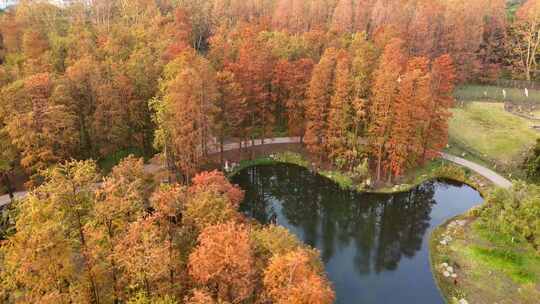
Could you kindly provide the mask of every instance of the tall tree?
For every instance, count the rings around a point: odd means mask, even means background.
[[[240,43],[238,51],[238,56],[235,62],[231,63],[228,68],[235,74],[237,80],[241,84],[246,101],[248,111],[250,114],[248,131],[252,136],[252,140],[255,133],[260,133],[261,137],[269,137],[273,129],[275,120],[274,113],[275,105],[272,99],[272,86],[271,88],[273,58],[272,58],[268,48],[258,40],[259,29],[246,25],[242,30],[240,34]]]
[[[75,116],[64,105],[58,104],[52,96],[55,84],[54,80],[50,74],[37,74],[27,78],[22,82],[17,82],[8,87],[4,92],[3,103],[9,110],[8,116],[4,118],[5,125],[4,129],[13,144],[21,153],[21,165],[33,174],[53,163],[67,159],[73,154],[78,143],[76,136]]]
[[[115,167],[109,177],[105,178],[100,188],[96,192],[96,201],[91,215],[92,219],[85,225],[85,230],[89,232],[91,245],[90,253],[96,262],[95,271],[102,274],[100,281],[105,282],[102,287],[109,292],[104,292],[104,296],[110,295],[110,301],[117,302],[123,297],[120,267],[115,250],[119,243],[125,236],[130,224],[145,214],[151,182],[144,173],[142,160],[128,157]]]
[[[354,92],[353,81],[350,68],[350,60],[346,52],[341,52],[337,60],[334,84],[334,94],[331,99],[328,120],[328,128],[326,142],[326,147],[329,157],[338,167],[351,169],[351,166],[356,159],[358,152],[358,146],[353,146],[355,134],[352,133],[355,120],[355,112],[353,107],[354,97]]]
[[[431,98],[426,101],[426,112],[429,116],[424,122],[422,153],[422,160],[437,157],[436,153],[446,147],[448,142],[448,123],[451,116],[450,108],[454,105],[454,97],[453,93],[456,79],[456,72],[453,61],[450,55],[446,54],[439,57],[434,60],[431,67]]]
[[[431,80],[428,69],[429,61],[423,57],[410,59],[407,65],[407,69],[401,79],[399,87],[399,92],[394,103],[395,111],[394,123],[390,132],[388,142],[388,161],[387,168],[393,176],[400,176],[407,170],[421,163],[422,145],[423,139],[421,129],[423,123],[429,114],[426,107],[427,103],[431,101]]]
[[[160,295],[167,294],[169,284],[170,266],[171,265],[168,240],[163,240],[160,236],[160,228],[156,225],[152,216],[147,218],[139,218],[136,222],[130,223],[127,232],[115,247],[115,258],[118,262],[119,266],[122,270],[125,281],[134,293],[141,291],[147,296],[151,297],[156,294]]]
[[[164,150],[170,169],[180,175],[184,182],[188,183],[204,161],[203,157],[208,153],[212,128],[212,116],[215,112],[216,92],[215,75],[207,60],[200,57],[190,50],[183,53],[168,65],[165,72],[165,77],[162,84],[162,98],[154,100],[153,105],[155,112],[155,120],[158,126],[156,133],[156,146]]]
[[[301,249],[296,250],[282,255],[277,255],[272,258],[268,267],[265,271],[264,278],[264,284],[265,288],[273,302],[278,304],[293,303],[303,303],[326,304],[333,303],[335,299],[335,295],[328,282],[321,274],[322,266],[313,262],[316,255],[312,252]]]
[[[11,281],[15,289],[22,287],[21,302],[43,302],[48,303],[73,301],[77,302],[100,303],[100,292],[89,249],[88,234],[83,227],[88,220],[93,201],[93,189],[98,177],[95,163],[91,161],[72,161],[48,170],[45,174],[45,182],[33,191],[28,198],[24,200],[20,208],[17,224],[17,232],[8,242],[6,264],[14,276]]]
[[[251,297],[254,289],[254,260],[249,237],[248,229],[244,226],[233,222],[209,227],[202,231],[198,239],[199,244],[189,257],[189,267],[191,276],[195,279],[195,281],[206,286],[215,288],[216,295],[221,301],[236,302],[241,302]]]
[[[168,291],[173,292],[180,283],[181,277],[184,270],[182,258],[188,251],[182,247],[183,235],[183,215],[186,203],[188,198],[188,194],[185,187],[175,186],[163,186],[154,193],[151,198],[151,205],[155,211],[155,215],[154,219],[160,228],[161,238],[167,241],[168,249],[168,278],[169,286]]]
[[[535,0],[527,0],[520,8],[516,14],[516,20],[512,27],[511,44],[511,50],[514,55],[514,62],[516,66],[520,68],[521,72],[526,80],[532,80],[537,64],[537,55],[540,48],[540,2]]]
[[[334,31],[338,33],[349,33],[353,31],[354,27],[354,17],[353,0],[339,0],[336,7],[334,11],[332,23],[331,28]]]
[[[329,48],[325,52],[319,63],[314,68],[308,92],[308,99],[306,102],[306,125],[305,142],[309,151],[318,156],[321,161],[326,152],[325,145],[327,127],[327,122],[331,98],[334,92],[333,87],[334,72],[337,58],[338,51],[333,48]]]
[[[220,157],[220,163],[223,165],[224,144],[227,137],[238,137],[240,144],[247,136],[244,131],[248,118],[246,99],[243,96],[241,85],[237,82],[236,82],[234,74],[228,71],[218,72],[216,79],[218,96],[217,101],[216,113],[214,116],[214,127],[219,141]]]
[[[314,64],[311,59],[301,59],[293,61],[283,59],[278,62],[274,68],[274,76],[273,83],[276,101],[280,105],[283,112],[280,113],[287,122],[288,129],[291,136],[303,136],[305,131],[305,101],[307,98],[307,94]]]
[[[376,169],[376,179],[380,181],[384,170],[387,165],[387,147],[389,136],[394,122],[395,108],[394,102],[397,95],[403,69],[406,59],[402,49],[403,41],[399,39],[392,39],[387,45],[379,60],[379,65],[374,75],[373,96],[371,100],[370,113],[370,125],[369,129],[370,145],[371,154],[374,158]]]

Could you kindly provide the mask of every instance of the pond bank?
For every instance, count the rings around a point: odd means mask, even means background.
[[[434,277],[438,287],[447,302],[452,304],[459,303],[490,304],[494,303],[505,304],[538,304],[540,297],[540,256],[526,244],[514,244],[512,239],[500,235],[483,227],[474,209],[469,212],[451,219],[433,231],[430,240],[430,260]]]
[[[358,302],[375,304],[384,303],[427,303],[440,304],[445,303],[435,284],[429,262],[429,243],[431,231],[449,218],[465,212],[483,200],[478,192],[464,184],[447,181],[434,181],[426,182],[408,192],[391,194],[371,194],[342,188],[331,180],[301,166],[260,162],[259,165],[248,166],[232,177],[232,181],[246,191],[246,199],[242,205],[242,211],[263,223],[276,223],[287,228],[307,244],[318,249],[321,253],[328,276],[334,284],[337,297],[337,304]]]
[[[306,168],[331,180],[338,184],[342,189],[355,190],[362,193],[385,194],[400,193],[407,192],[428,181],[440,179],[444,179],[451,180],[466,184],[482,193],[483,189],[489,187],[490,181],[478,174],[444,159],[437,159],[430,162],[424,166],[410,172],[402,178],[400,183],[390,186],[384,186],[376,188],[367,188],[362,185],[358,185],[350,176],[342,172],[333,170],[323,170],[312,166],[303,154],[298,148],[295,152],[285,151],[260,156],[252,160],[244,160],[239,162],[235,168],[230,171],[228,175],[231,177],[246,168],[259,165],[270,165],[282,163],[292,164]]]

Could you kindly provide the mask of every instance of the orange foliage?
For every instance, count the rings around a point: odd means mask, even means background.
[[[305,142],[309,151],[322,159],[323,155],[326,154],[325,143],[327,127],[327,119],[330,107],[330,101],[333,94],[333,75],[336,63],[338,50],[331,48],[326,50],[318,65],[314,68],[306,102],[306,116],[307,126],[306,124]]]
[[[189,256],[189,272],[193,279],[200,284],[210,287],[215,286],[217,295],[219,299],[235,303],[248,299],[252,294],[255,287],[254,259],[252,251],[248,228],[242,225],[232,222],[208,227],[201,232],[198,239],[199,244]]]
[[[379,61],[379,66],[374,75],[373,94],[370,107],[371,121],[369,128],[371,155],[373,155],[376,163],[376,176],[377,180],[381,180],[384,168],[388,168],[386,148],[393,123],[396,109],[393,105],[394,101],[398,94],[399,82],[406,59],[402,49],[403,45],[403,41],[399,39],[392,39],[386,46],[382,55]]]
[[[237,185],[232,185],[222,172],[215,170],[211,172],[203,172],[196,175],[192,180],[192,185],[189,190],[193,192],[208,191],[214,191],[220,195],[223,195],[229,199],[231,204],[233,208],[237,209],[244,197],[244,192]]]
[[[283,255],[274,256],[265,272],[264,279],[264,283],[265,289],[275,304],[328,304],[333,303],[335,299],[335,295],[328,281],[323,277],[315,265],[313,255],[309,252],[302,249],[297,250]]]

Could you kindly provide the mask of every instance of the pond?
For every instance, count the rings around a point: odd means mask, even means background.
[[[246,191],[246,197],[241,209],[250,216],[264,223],[273,221],[287,228],[307,244],[320,250],[327,274],[336,292],[336,303],[344,304],[355,303],[365,304],[376,303],[422,303],[435,304],[444,302],[435,284],[430,268],[428,247],[430,232],[449,218],[463,213],[484,201],[479,193],[469,186],[448,181],[427,182],[406,193],[388,195],[370,194],[342,190],[333,182],[304,168],[292,165],[279,164],[268,166],[257,166],[245,169],[233,178],[234,182]]]

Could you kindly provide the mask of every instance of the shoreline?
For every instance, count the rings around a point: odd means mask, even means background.
[[[461,183],[470,187],[478,192],[483,199],[488,192],[496,186],[484,177],[473,171],[467,172],[463,167],[445,160],[435,160],[429,165],[424,167],[429,168],[428,172],[421,171],[415,172],[412,176],[414,178],[413,182],[405,185],[390,187],[383,187],[371,190],[359,189],[355,187],[348,187],[347,190],[363,193],[376,194],[395,194],[409,191],[427,182],[441,180],[446,180],[453,182]],[[434,283],[445,303],[469,303],[465,293],[451,283],[439,270],[439,266],[445,258],[439,247],[439,243],[442,235],[446,233],[448,226],[460,221],[466,221],[467,225],[473,225],[478,218],[474,215],[476,210],[485,206],[483,201],[479,205],[469,210],[464,213],[448,219],[437,227],[434,227],[428,238],[428,257]],[[304,159],[304,162],[275,159],[270,156],[266,156],[249,161],[245,161],[227,175],[230,179],[243,170],[256,166],[269,166],[277,164],[283,164],[294,165],[305,168],[315,173],[340,184],[331,177],[316,170],[312,170]],[[442,168],[452,168],[449,170],[439,170]]]
[[[436,159],[427,164],[415,172],[411,173],[405,178],[403,183],[398,183],[391,186],[387,185],[372,189],[362,188],[347,175],[339,171],[326,171],[313,169],[303,155],[298,155],[293,161],[278,156],[271,155],[259,157],[255,159],[242,161],[233,169],[226,174],[230,179],[241,171],[254,166],[268,166],[278,164],[287,164],[302,167],[310,171],[333,181],[339,185],[344,189],[361,193],[376,194],[394,194],[407,192],[427,182],[439,180],[447,180],[464,184],[478,191],[483,198],[486,191],[491,188],[490,181],[478,174],[451,162],[443,159]],[[347,179],[344,183],[343,179]]]

